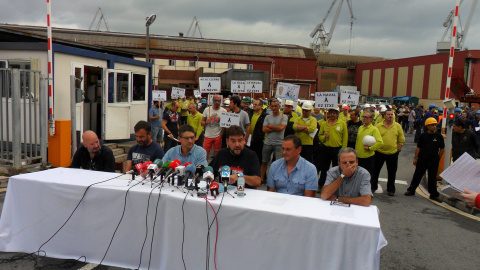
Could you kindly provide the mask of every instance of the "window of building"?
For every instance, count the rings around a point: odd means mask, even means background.
[[[175,60],[169,60],[169,66],[175,66],[176,62],[175,64]]]
[[[0,68],[19,69],[24,70],[20,72],[20,79],[21,97],[24,98],[30,96],[31,86],[31,81],[32,75],[27,71],[31,69],[31,62],[28,60],[0,60]],[[2,90],[1,97],[7,97],[12,98],[12,93],[11,86],[9,85],[11,73],[5,70],[1,72],[0,79],[1,84],[0,89]]]
[[[196,65],[195,61],[189,61],[189,67],[195,67]]]
[[[133,74],[133,83],[132,100],[135,101],[145,101],[146,99],[146,93],[145,89],[147,88],[147,84],[146,75],[142,74]]]
[[[234,63],[229,63],[228,66],[229,69],[234,69]]]
[[[209,62],[209,66],[207,67],[211,68],[215,68],[215,63],[213,62]]]
[[[247,67],[248,70],[253,70],[253,65],[252,64],[248,64]]]

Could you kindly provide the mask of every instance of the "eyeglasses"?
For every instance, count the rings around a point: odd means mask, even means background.
[[[213,99],[213,102],[221,102],[221,100],[219,99]]]
[[[362,118],[366,119],[367,118],[372,118],[374,117],[363,116]]]
[[[184,139],[188,141],[193,140],[195,139],[194,135],[193,137],[179,137],[183,139]]]

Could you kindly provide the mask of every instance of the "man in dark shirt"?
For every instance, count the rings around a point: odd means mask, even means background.
[[[347,147],[353,148],[354,150],[355,146],[359,127],[363,125],[363,122],[359,120],[359,114],[357,110],[354,110],[350,112],[350,120],[347,121],[348,140]]]
[[[427,132],[422,133],[419,138],[415,152],[415,156],[413,161],[413,165],[416,166],[412,181],[404,195],[409,196],[415,195],[415,191],[419,184],[424,174],[428,169],[428,190],[430,194],[430,199],[437,201],[439,201],[439,193],[437,189],[436,180],[439,162],[440,158],[444,151],[445,145],[444,140],[442,135],[436,132],[437,128],[437,122],[435,118],[431,117],[425,121],[425,125],[427,128]]]
[[[83,143],[82,141],[83,146],[78,149],[74,155],[70,168],[78,168],[90,170],[110,172],[115,172],[115,159],[112,150],[108,147],[104,145],[100,145],[100,142],[97,136],[93,131],[90,130],[83,133],[82,137]]]
[[[261,185],[260,170],[260,163],[254,151],[244,147],[246,143],[242,127],[236,126],[230,126],[226,131],[226,140],[228,148],[221,148],[210,164],[213,169],[215,176],[219,175],[217,171],[225,165],[230,167],[231,171],[229,185],[236,185],[239,173],[243,173],[247,189],[248,188],[255,188]]]
[[[177,143],[174,139],[178,137],[179,121],[179,113],[178,115],[179,102],[174,100],[172,103],[170,110],[165,111],[163,116],[162,127],[165,131],[164,142],[164,148],[165,152],[171,148],[177,145]]]
[[[476,150],[478,147],[477,137],[473,131],[469,129],[466,129],[466,123],[461,119],[456,119],[453,124],[452,145],[452,158],[455,162],[462,154],[466,152],[474,158],[476,158]]]
[[[135,125],[134,130],[137,144],[130,148],[127,155],[126,167],[126,171],[130,171],[136,164],[143,163],[147,161],[153,161],[157,159],[162,159],[164,155],[162,148],[155,142],[151,139],[151,126],[148,122],[144,121],[140,121]],[[143,172],[142,177],[147,176],[147,172]]]

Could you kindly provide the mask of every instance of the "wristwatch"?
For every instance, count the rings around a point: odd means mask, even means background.
[[[345,178],[345,175],[343,173],[339,176],[343,179]]]

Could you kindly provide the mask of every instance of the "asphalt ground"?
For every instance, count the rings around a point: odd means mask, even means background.
[[[371,203],[379,208],[379,217],[383,233],[389,244],[381,250],[380,269],[397,269],[401,270],[416,269],[479,269],[480,261],[478,254],[480,247],[480,223],[479,218],[452,210],[446,203],[440,204],[432,201],[419,190],[415,196],[409,197],[403,195],[409,184],[415,168],[412,163],[416,145],[413,142],[413,135],[406,133],[406,142],[399,156],[399,164],[397,174],[396,193],[393,197],[386,195],[386,182],[387,172],[385,166],[382,170],[380,184],[384,190],[384,194],[376,194]],[[43,269],[101,269],[114,270],[123,268],[104,266],[95,268],[93,264],[79,263],[73,264],[72,261],[49,258],[43,258],[36,260],[25,258],[11,262],[4,261],[4,259],[23,254],[13,253],[0,253],[0,269],[34,269],[35,263]],[[0,208],[2,207],[5,193],[0,193]],[[365,248],[359,244],[358,248]],[[260,188],[265,190],[266,186]]]

